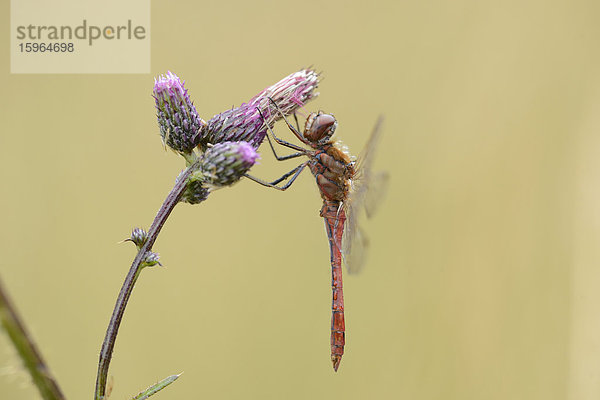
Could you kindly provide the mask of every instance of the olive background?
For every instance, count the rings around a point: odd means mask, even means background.
[[[390,172],[389,188],[377,215],[363,225],[371,238],[368,264],[359,276],[345,276],[347,346],[339,371],[334,374],[329,357],[330,293],[329,251],[319,210],[321,203],[313,177],[306,171],[287,193],[268,189],[246,180],[212,194],[204,204],[177,206],[154,247],[165,267],[144,270],[127,308],[112,361],[113,399],[125,399],[168,375],[185,372],[177,382],[156,396],[160,399],[572,399],[596,399],[600,394],[600,46],[599,3],[595,1],[266,2],[152,2],[151,74],[113,75],[108,74],[10,75],[8,29],[2,37],[0,167],[0,275],[68,399],[92,398],[100,346],[120,287],[135,254],[132,244],[118,244],[136,225],[147,228],[185,163],[161,145],[151,93],[155,76],[170,70],[183,78],[199,112],[204,119],[243,102],[286,75],[312,64],[323,75],[318,97],[305,108],[334,113],[340,123],[336,135],[358,155],[380,113],[386,116],[375,168]],[[33,399],[38,396],[5,334],[0,336],[0,398]],[[269,180],[296,166],[295,161],[277,162],[263,145],[261,162],[251,173]],[[6,27],[9,23],[9,1],[3,0],[1,10]],[[284,124],[276,125],[278,134],[293,141]]]

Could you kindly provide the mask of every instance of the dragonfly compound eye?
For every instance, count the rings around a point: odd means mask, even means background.
[[[318,142],[322,143],[328,141],[334,133],[337,126],[337,121],[333,115],[320,112],[317,114],[312,114],[310,115],[306,125],[304,134],[305,138],[314,143]]]

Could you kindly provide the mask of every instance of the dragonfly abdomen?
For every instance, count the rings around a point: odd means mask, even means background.
[[[326,230],[329,241],[330,249],[330,256],[332,272],[332,303],[331,332],[330,345],[331,343],[331,358],[335,372],[338,368],[344,351],[345,341],[345,329],[344,306],[343,288],[342,271],[342,259],[341,246],[343,229],[346,217],[344,209],[340,207],[341,203],[336,201],[325,201],[320,214],[324,217]]]

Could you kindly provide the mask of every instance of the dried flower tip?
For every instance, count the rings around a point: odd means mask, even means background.
[[[146,255],[144,262],[143,260],[142,264],[142,267],[151,267],[157,265],[162,266],[162,265],[159,260],[159,258],[160,258],[158,253],[150,252]]]
[[[269,98],[270,96],[286,115],[291,114],[305,103],[318,95],[315,91],[319,82],[317,73],[309,69],[305,69],[288,76],[271,86],[265,89],[247,103],[244,103],[240,106],[216,115],[208,121],[203,133],[200,146],[202,151],[207,151],[208,145],[230,141],[246,141],[255,149],[259,147],[265,137],[268,123],[270,127],[282,116],[274,110]],[[258,113],[258,108],[266,119],[266,123]]]
[[[265,89],[251,100],[251,102],[259,105],[263,114],[271,126],[279,119],[281,118],[281,114],[275,111],[270,103],[269,98],[271,98],[283,113],[286,116],[294,113],[298,108],[303,107],[306,103],[320,94],[314,91],[318,87],[319,81],[319,75],[313,69],[303,69],[284,78],[275,84]]]
[[[259,156],[255,149],[247,142],[242,141],[240,142],[226,142],[217,144],[207,150],[201,160],[197,177],[205,182],[209,188],[218,188],[231,185],[239,180],[258,160]]]
[[[191,153],[201,140],[201,131],[206,124],[199,116],[184,86],[184,83],[176,75],[169,71],[164,75],[160,75],[155,81],[153,92],[156,106],[158,123],[163,143],[175,151],[186,154]]]
[[[147,232],[140,228],[135,227],[132,231],[130,238],[129,238],[124,241],[130,241],[134,243],[139,250],[143,245],[144,245],[147,240],[148,236],[147,237]]]

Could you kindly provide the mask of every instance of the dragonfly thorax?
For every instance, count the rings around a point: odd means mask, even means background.
[[[329,143],[337,127],[337,121],[333,115],[325,113],[322,110],[317,113],[311,113],[306,120],[303,136],[309,143],[311,145],[316,148],[321,146],[324,144]]]
[[[317,184],[321,193],[322,199],[330,201],[344,201],[347,197],[351,184],[351,180],[355,174],[354,167],[355,163],[351,161],[348,155],[333,145],[329,145],[318,151],[311,163],[310,168],[317,181]]]

